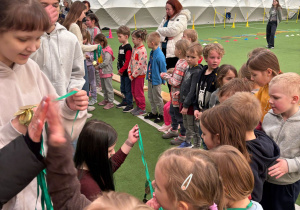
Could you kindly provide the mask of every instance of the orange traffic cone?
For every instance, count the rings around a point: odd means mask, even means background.
[[[108,37],[109,39],[113,38],[112,33],[110,28],[109,31],[109,35]]]

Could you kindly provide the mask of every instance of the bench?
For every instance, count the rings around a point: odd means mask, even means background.
[[[171,94],[163,91],[161,91],[161,95],[163,99],[164,104],[165,104],[171,100],[170,95]]]

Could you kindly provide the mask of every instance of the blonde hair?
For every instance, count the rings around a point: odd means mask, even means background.
[[[187,35],[186,36],[190,39],[191,39],[191,42],[195,42],[198,41],[198,34],[196,30],[192,29],[185,29],[183,33]]]
[[[193,209],[209,209],[209,207],[215,203],[217,204],[219,210],[223,210],[224,205],[223,194],[223,189],[222,182],[215,164],[212,159],[208,156],[207,151],[201,150],[193,150],[185,148],[183,149],[173,148],[164,152],[158,160],[156,167],[158,167],[165,176],[167,182],[164,188],[166,189],[168,196],[172,202],[184,201],[193,207]],[[191,174],[193,174],[191,181],[186,190],[182,190],[181,187],[185,180]]]
[[[133,196],[126,193],[124,193],[111,191],[109,192],[105,192],[88,206],[84,209],[87,210],[120,210],[118,209],[127,210],[149,210],[153,209],[145,204],[144,204],[139,200]]]
[[[121,25],[116,31],[117,34],[127,35],[129,39],[130,35],[130,28],[124,25]]]
[[[86,30],[82,30],[83,41],[85,39],[87,39],[87,43],[90,44],[91,44],[91,38],[90,33]]]
[[[222,105],[229,106],[235,109],[240,115],[242,120],[246,126],[246,130],[249,131],[253,131],[257,126],[262,116],[262,112],[260,103],[258,99],[252,93],[248,92],[237,92],[222,103]]]
[[[221,104],[205,111],[202,113],[200,123],[213,135],[219,135],[219,145],[231,145],[238,149],[245,157],[248,162],[250,162],[250,156],[247,150],[246,145],[245,137],[246,131],[246,127],[245,123],[242,119],[238,111],[233,108],[229,106],[225,106]]]
[[[157,46],[160,44],[160,36],[158,32],[151,32],[147,37],[147,41],[152,42],[153,42],[154,45]]]
[[[187,50],[187,52],[188,52],[198,55],[199,57],[202,56],[203,49],[202,48],[201,44],[199,43],[191,43]]]
[[[184,57],[186,56],[186,52],[189,47],[190,43],[190,41],[186,40],[180,40],[176,42],[175,47],[175,48],[181,52]]]
[[[222,58],[225,53],[225,51],[222,45],[218,43],[211,43],[207,45],[206,45],[203,50],[203,54],[204,58],[207,58],[209,54],[209,52],[212,52],[210,51],[215,50]]]
[[[220,86],[219,93],[219,97],[226,96],[231,96],[237,92],[251,92],[252,88],[250,83],[251,82],[247,81],[242,80],[244,79],[234,78],[227,83],[221,87]]]
[[[247,67],[249,70],[262,71],[262,72],[267,70],[268,68],[272,69],[272,72],[273,76],[276,76],[281,73],[278,59],[276,55],[273,52],[269,51],[261,51],[256,54],[257,55],[253,55],[248,59],[247,63]]]
[[[292,96],[293,95],[300,95],[300,75],[296,73],[290,72],[289,73],[285,73],[277,76],[272,79],[269,84],[269,86],[278,85],[279,85],[282,90]]]
[[[209,154],[216,163],[217,165],[223,181],[225,196],[229,201],[239,201],[244,199],[248,197],[252,193],[254,186],[254,177],[250,165],[240,151],[233,147],[228,145],[223,145],[209,151]]]

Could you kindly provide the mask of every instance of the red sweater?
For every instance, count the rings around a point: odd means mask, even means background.
[[[82,169],[78,169],[77,172],[78,178],[80,179],[81,189],[81,193],[83,194],[91,201],[95,200],[99,195],[100,194],[102,194],[102,191],[95,180],[92,177],[89,171]],[[125,160],[127,156],[120,148],[112,157],[111,159],[112,163],[112,167],[113,173],[122,165]]]

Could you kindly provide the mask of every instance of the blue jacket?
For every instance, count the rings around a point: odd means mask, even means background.
[[[153,55],[152,70],[152,85],[159,85],[163,83],[164,85],[165,81],[166,80],[161,79],[160,74],[160,73],[165,72],[166,72],[166,59],[163,53],[159,47],[155,50],[150,52],[150,58],[152,54]],[[149,59],[147,70],[147,74],[146,78],[148,81],[149,67],[150,61]]]

